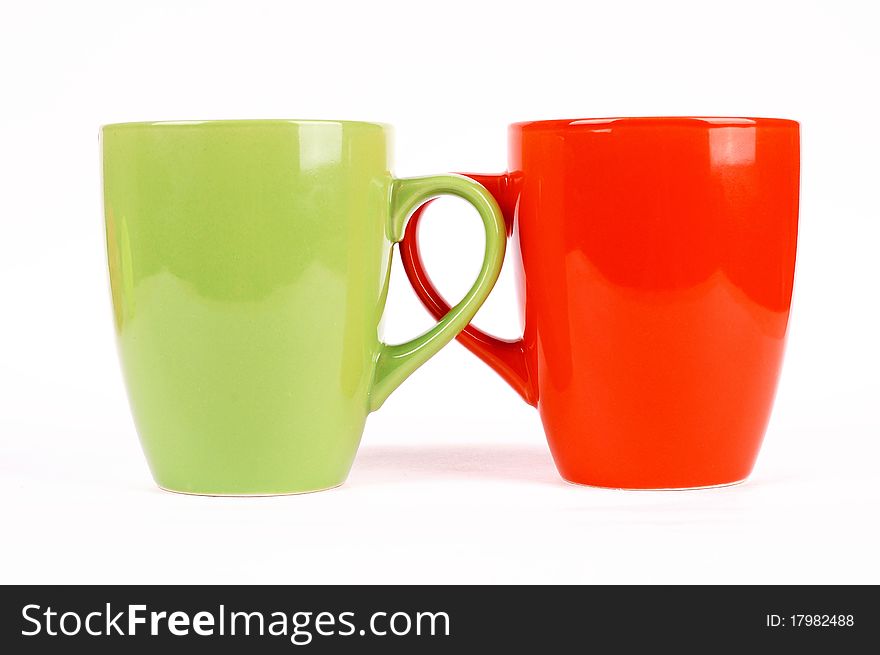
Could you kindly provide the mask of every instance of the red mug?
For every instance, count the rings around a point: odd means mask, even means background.
[[[640,489],[696,488],[731,484],[744,480],[753,468],[770,414],[782,360],[790,309],[796,251],[799,183],[799,125],[793,120],[707,117],[558,120],[517,123],[509,127],[509,173],[471,176],[493,193],[504,214],[514,249],[524,324],[521,340],[500,340],[470,326],[457,338],[498,373],[529,403],[538,408],[557,467],[567,481],[595,486]],[[416,230],[424,204],[410,220],[401,249],[404,266],[418,296],[436,318],[445,314],[450,306],[434,288],[420,260]]]

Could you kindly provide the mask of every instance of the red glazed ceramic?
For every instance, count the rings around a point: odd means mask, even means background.
[[[470,326],[457,338],[493,368],[539,411],[560,474],[570,482],[618,488],[690,488],[730,484],[746,479],[754,465],[771,412],[788,324],[796,251],[799,175],[799,125],[789,120],[754,118],[614,118],[517,123],[509,128],[509,172],[499,175],[469,175],[490,190],[503,210],[514,249],[525,326],[522,340],[499,340]],[[439,318],[449,305],[435,290],[419,258],[416,228],[423,205],[409,223],[401,251],[407,273],[423,303]]]

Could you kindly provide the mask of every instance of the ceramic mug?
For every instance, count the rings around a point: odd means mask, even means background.
[[[509,173],[470,176],[490,189],[502,208],[513,243],[524,323],[523,338],[513,341],[500,340],[469,326],[457,338],[538,408],[560,475],[571,482],[616,488],[690,488],[731,484],[747,478],[754,464],[771,411],[789,317],[797,237],[799,174],[799,125],[794,121],[758,118],[629,118],[539,121],[515,124],[509,127]],[[401,249],[405,269],[419,297],[436,317],[449,307],[431,283],[420,260],[416,230],[421,208],[410,222]]]
[[[450,341],[471,319],[496,281],[505,248],[503,217],[491,195],[478,183],[452,174],[399,180],[390,174],[390,128],[381,124],[330,121],[255,120],[115,124],[102,129],[104,204],[111,287],[121,361],[135,423],[154,478],[164,489],[199,494],[259,495],[306,492],[338,486],[347,478],[367,417],[411,373]],[[401,239],[409,213],[427,199],[443,194],[456,195],[472,203],[482,219],[486,235],[485,257],[478,278],[466,296],[425,334],[401,346],[382,343],[380,324],[388,288],[392,245]]]

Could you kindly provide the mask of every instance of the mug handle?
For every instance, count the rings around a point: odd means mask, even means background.
[[[501,339],[488,334],[471,325],[467,325],[457,336],[458,340],[493,369],[518,392],[529,405],[537,406],[537,389],[533,377],[529,371],[523,339],[511,340]],[[417,235],[418,222],[429,202],[421,205],[413,214],[407,226],[404,238],[400,243],[400,251],[404,268],[416,294],[433,316],[439,317],[449,310],[449,305],[432,283],[424,267],[420,254]],[[509,174],[493,175],[480,175],[467,173],[468,177],[483,185],[496,199],[502,210],[506,225],[506,233],[508,237],[512,234],[517,193]]]
[[[387,228],[388,237],[394,244],[402,240],[409,216],[420,206],[442,195],[454,195],[474,205],[482,220],[486,238],[484,258],[478,277],[463,299],[452,308],[447,306],[435,316],[439,322],[424,334],[406,343],[394,345],[380,344],[370,396],[370,410],[375,411],[404,380],[448,343],[470,322],[493,288],[500,272],[506,245],[503,214],[493,196],[479,184],[461,175],[446,174],[433,176],[393,179],[391,191],[389,221]]]

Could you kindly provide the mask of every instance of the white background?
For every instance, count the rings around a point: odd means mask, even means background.
[[[270,583],[391,582],[879,582],[880,373],[880,274],[878,20],[869,2],[557,2],[259,2],[151,2],[4,2],[0,15],[0,582],[266,582]],[[506,165],[506,123],[539,118],[677,114],[775,116],[802,121],[802,212],[795,300],[786,363],[767,440],[752,479],[740,487],[696,492],[614,492],[566,485],[554,472],[537,413],[456,342],[422,368],[370,420],[348,484],[336,490],[303,496],[259,499],[198,498],[163,493],[154,486],[138,446],[117,363],[105,266],[98,168],[98,125],[115,121],[220,118],[336,118],[385,121],[396,126],[396,174],[413,175],[459,170],[498,172]],[[421,230],[427,264],[448,297],[462,295],[478,268],[483,242],[477,217],[462,202],[437,202]],[[385,325],[388,341],[403,341],[431,325],[396,262]],[[507,270],[476,323],[505,337],[518,331],[512,279]]]

